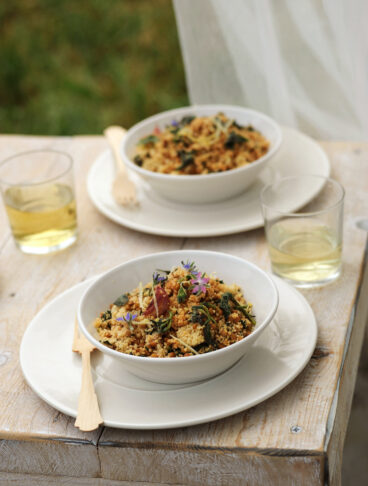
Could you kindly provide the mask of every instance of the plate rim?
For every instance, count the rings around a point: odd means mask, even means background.
[[[87,192],[90,200],[99,212],[109,219],[121,226],[143,233],[154,235],[185,238],[189,237],[198,238],[202,238],[216,236],[222,236],[249,231],[263,227],[263,220],[259,219],[258,222],[234,225],[233,227],[224,229],[219,226],[218,230],[211,229],[206,231],[205,229],[196,230],[183,228],[179,230],[163,229],[156,228],[155,226],[138,223],[133,220],[124,218],[118,215],[108,207],[99,201],[92,189],[92,182],[93,176],[100,159],[104,158],[108,153],[110,156],[110,149],[107,148],[97,156],[88,171],[87,178]],[[311,137],[296,129],[291,127],[281,126],[283,134],[283,141],[280,150],[287,139],[288,134],[285,137],[285,132],[295,133],[307,143],[313,144],[320,154],[321,164],[322,169],[318,175],[330,177],[331,171],[331,167],[329,159],[326,153],[317,141]],[[296,210],[308,203],[315,194],[313,194],[306,202],[291,210]],[[205,206],[213,207],[221,203],[205,204]],[[272,169],[272,161],[268,167]],[[274,156],[280,156],[279,153]]]
[[[192,426],[211,422],[225,418],[246,410],[255,406],[265,401],[276,394],[291,383],[304,369],[309,362],[316,346],[318,335],[318,325],[314,312],[306,298],[295,288],[280,278],[268,272],[272,279],[274,279],[276,285],[282,285],[297,296],[303,305],[308,311],[311,318],[309,320],[312,337],[308,350],[300,364],[283,380],[275,387],[263,395],[244,405],[240,405],[222,412],[215,413],[205,418],[192,419],[156,424],[125,423],[121,421],[106,420],[100,425],[122,429],[141,430],[161,430]],[[73,410],[69,407],[64,405],[57,399],[53,400],[36,388],[26,369],[23,356],[24,350],[28,336],[41,314],[46,313],[51,306],[58,300],[66,297],[68,293],[72,293],[76,291],[81,287],[91,284],[98,276],[94,276],[67,289],[56,296],[44,306],[40,310],[29,323],[23,335],[19,351],[19,357],[22,374],[28,385],[37,396],[53,408],[71,417],[75,418],[77,409]],[[98,379],[103,379],[100,375]],[[151,393],[148,389],[146,392]]]

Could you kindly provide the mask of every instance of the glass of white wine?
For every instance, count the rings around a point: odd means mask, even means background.
[[[337,181],[326,177],[311,175],[302,175],[282,178],[266,186],[261,193],[261,202],[266,235],[273,272],[293,284],[300,287],[313,287],[328,283],[336,279],[341,273],[344,189]],[[305,205],[299,212],[290,212],[287,208],[298,206],[300,200]]]
[[[73,178],[73,160],[68,154],[54,150],[36,150],[17,154],[3,161],[0,165],[0,187],[13,236],[16,244],[24,253],[39,254],[45,254],[66,248],[77,240],[77,222]]]

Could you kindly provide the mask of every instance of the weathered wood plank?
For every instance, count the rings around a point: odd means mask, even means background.
[[[147,481],[151,483],[166,483],[174,485],[178,483],[190,486],[220,486],[227,485],[236,486],[251,485],[274,486],[308,486],[321,485],[323,478],[323,455],[318,456],[284,457],[262,456],[257,454],[247,454],[241,451],[234,452],[225,450],[221,451],[202,450],[190,451],[159,449],[139,449],[127,447],[122,448],[99,446],[102,468],[102,475],[106,478],[125,480]]]
[[[0,440],[0,471],[28,474],[55,475],[62,475],[66,473],[70,476],[79,477],[94,477],[99,476],[100,468],[96,445],[85,441],[79,441],[71,442],[47,440],[30,440],[26,441],[8,440]]]
[[[79,478],[67,476],[59,476],[29,475],[9,473],[0,473],[0,486],[150,486],[154,483],[141,482],[121,481],[109,480],[98,478]],[[185,486],[178,484],[174,486]],[[160,486],[170,486],[161,484]]]

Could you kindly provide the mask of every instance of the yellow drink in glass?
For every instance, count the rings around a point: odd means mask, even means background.
[[[326,177],[311,175],[300,175],[282,178],[264,188],[261,193],[261,201],[265,227],[266,238],[273,272],[296,286],[305,287],[312,287],[328,283],[337,278],[341,274],[344,189],[338,182]],[[289,208],[301,206],[300,201],[307,201],[307,205],[297,212],[291,212]]]
[[[50,151],[36,151],[18,155],[6,161],[0,166],[0,181],[5,207],[14,239],[18,247],[26,253],[42,254],[65,248],[71,245],[77,239],[77,228],[76,205],[73,187],[72,172],[72,162],[69,156],[60,152]]]

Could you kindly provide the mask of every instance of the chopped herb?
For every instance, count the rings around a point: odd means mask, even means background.
[[[159,334],[163,334],[167,332],[171,327],[173,314],[170,312],[169,316],[166,318],[159,318],[151,321],[154,326],[153,330],[158,332]]]
[[[195,160],[194,159],[195,152],[193,151],[189,151],[179,150],[178,152],[181,162],[180,166],[175,169],[177,170],[181,170],[185,168],[194,163]]]
[[[208,321],[210,321],[215,322],[214,318],[211,315],[207,307],[203,304],[198,304],[200,305],[194,305],[192,308],[192,312],[193,310],[195,315],[196,314],[202,313],[207,316]],[[191,321],[194,322],[199,322],[197,321]],[[193,315],[192,313],[192,317],[193,319]]]
[[[211,332],[211,328],[210,321],[215,322],[208,309],[205,305],[202,304],[192,307],[193,312],[191,316],[191,321],[203,325],[203,331],[206,344],[214,346],[216,344]]]
[[[255,131],[254,127],[251,125],[250,125],[245,128],[249,131]]]
[[[190,116],[185,116],[181,119],[180,124],[181,127],[183,127],[189,124],[197,117],[193,116],[192,116],[188,115]]]
[[[213,337],[211,331],[211,326],[209,321],[207,321],[204,326],[203,331],[206,344],[215,346],[216,344],[216,342]]]
[[[129,298],[128,294],[123,294],[117,298],[114,303],[114,305],[121,306],[123,306],[127,304],[129,300]]]
[[[136,155],[133,160],[134,160],[134,163],[140,167],[143,165],[143,160],[141,156],[140,155]]]
[[[106,310],[106,312],[101,315],[101,320],[104,321],[108,320],[112,318],[112,315],[111,310]]]
[[[235,145],[244,143],[248,141],[248,139],[233,131],[232,131],[225,142],[225,147],[229,149],[234,149]]]
[[[232,126],[238,129],[243,129],[244,127],[240,125],[234,120],[233,121],[231,125]]]
[[[178,290],[177,299],[178,303],[183,303],[187,298],[187,294],[186,290],[183,285],[183,283],[180,283],[179,292]]]
[[[173,126],[175,127],[170,127],[169,129],[170,133],[174,134],[175,135],[179,132],[180,128],[179,126]]]
[[[230,301],[234,306],[234,308],[238,310],[255,326],[254,316],[249,313],[246,307],[241,305],[235,298],[232,293],[227,292],[222,295],[221,300],[219,306],[223,312],[226,322],[232,311],[230,304]]]
[[[152,135],[152,134],[141,139],[138,143],[139,145],[143,145],[152,144],[156,143],[159,139],[156,135]]]
[[[219,306],[223,313],[225,318],[225,321],[227,321],[232,311],[231,310],[229,299],[229,293],[224,293],[221,298],[219,305]]]
[[[243,328],[243,329],[247,329],[248,325],[247,321],[243,320],[240,321]]]

